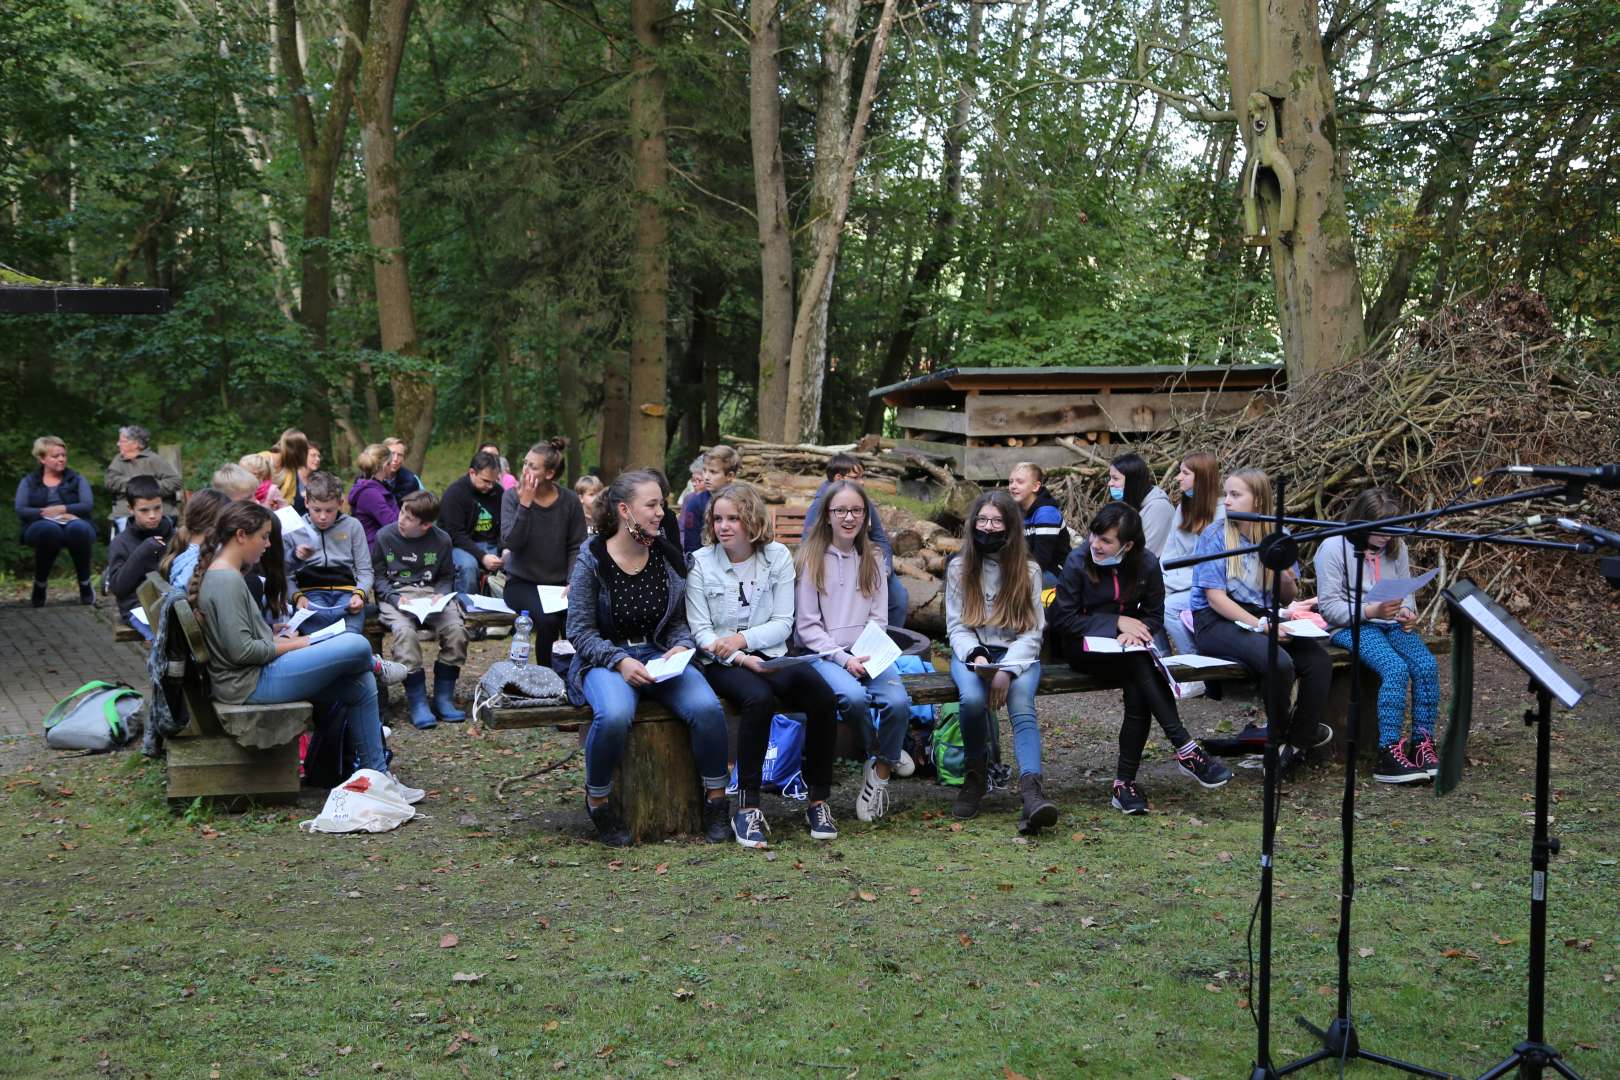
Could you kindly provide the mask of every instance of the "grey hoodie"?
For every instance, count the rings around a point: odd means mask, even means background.
[[[1150,487],[1139,509],[1146,548],[1158,557],[1162,552],[1175,520],[1175,509],[1166,494],[1157,487]]]
[[[1045,627],[1045,613],[1041,600],[1042,578],[1039,564],[1032,561],[1027,564],[1025,578],[1019,585],[1032,591],[1036,620],[1034,626],[1023,634],[1014,634],[994,626],[969,626],[963,622],[963,558],[957,557],[947,567],[945,597],[946,622],[953,656],[964,664],[985,646],[1005,648],[1004,662],[1039,661]],[[1000,559],[986,558],[981,561],[980,584],[987,614],[1002,586]]]
[[[1332,629],[1345,628],[1351,624],[1351,598],[1354,582],[1350,576],[1354,571],[1352,564],[1353,548],[1346,537],[1333,537],[1321,543],[1314,557],[1314,563],[1318,600],[1317,611]],[[1364,596],[1379,580],[1410,577],[1407,546],[1402,542],[1399,556],[1384,556],[1370,549],[1364,558],[1363,585]],[[1416,610],[1415,594],[1401,600],[1404,605]],[[1387,623],[1392,620],[1376,620]]]
[[[330,527],[323,531],[314,526],[307,513],[303,516],[304,526],[283,536],[287,577],[296,587],[295,597],[304,590],[353,588],[369,597],[374,577],[369,547],[362,524],[350,515],[339,513]],[[301,542],[316,549],[308,560],[298,560],[295,549]]]

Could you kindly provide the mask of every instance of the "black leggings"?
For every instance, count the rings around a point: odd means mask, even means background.
[[[64,525],[42,519],[29,524],[23,531],[22,542],[35,548],[35,582],[46,582],[61,551],[67,550],[71,555],[78,581],[81,585],[91,580],[91,558],[95,537],[94,527],[80,517]]]
[[[1117,780],[1134,780],[1140,764],[1141,754],[1149,735],[1152,719],[1156,719],[1173,748],[1178,750],[1192,740],[1179,718],[1174,696],[1163,676],[1145,652],[1117,653],[1089,653],[1083,650],[1078,639],[1065,639],[1065,660],[1077,671],[1120,682],[1123,688],[1124,716],[1118,737]]]
[[[737,764],[741,806],[758,807],[762,782],[763,764],[769,741],[772,717],[775,712],[802,712],[806,717],[804,745],[801,769],[812,801],[826,800],[830,792],[838,719],[837,700],[831,688],[807,663],[765,675],[716,662],[706,665],[703,671],[716,695],[735,706],[739,714]]]
[[[539,666],[550,668],[552,664],[552,646],[564,633],[566,617],[566,612],[543,613],[537,583],[508,574],[503,594],[504,601],[515,612],[528,611],[534,625],[534,641],[531,662]]]
[[[1317,721],[1325,721],[1332,673],[1332,659],[1314,639],[1292,638],[1279,642],[1278,659],[1279,683],[1273,687],[1264,684],[1268,663],[1268,635],[1241,629],[1209,607],[1195,611],[1195,643],[1200,654],[1235,661],[1259,676],[1264,686],[1268,723],[1275,723],[1285,739],[1302,723],[1313,726]],[[1292,712],[1287,707],[1290,690],[1297,682],[1298,690]],[[1253,614],[1266,614],[1260,609],[1247,609]]]

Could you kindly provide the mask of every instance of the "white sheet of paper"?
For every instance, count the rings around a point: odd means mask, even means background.
[[[786,655],[761,661],[763,666],[767,671],[776,671],[806,665],[828,656],[834,655],[832,651],[817,653],[809,653],[801,655]]]
[[[1165,665],[1173,667],[1178,666],[1182,667],[1199,668],[1225,666],[1230,665],[1232,661],[1195,654],[1177,654],[1164,658]]]
[[[334,637],[347,631],[347,625],[345,621],[339,620],[309,635],[309,640],[311,644]]]
[[[901,654],[901,649],[889,636],[886,630],[874,621],[869,621],[856,641],[846,650],[854,657],[868,657],[862,663],[869,678],[875,678],[893,664]]]
[[[500,598],[471,594],[461,594],[461,601],[466,610],[515,615],[515,611]]]
[[[536,587],[541,603],[542,613],[554,613],[566,611],[568,607],[565,586],[554,586],[540,585]]]
[[[1439,573],[1438,568],[1414,578],[1394,578],[1382,580],[1369,589],[1365,590],[1363,595],[1365,603],[1374,604],[1403,599],[1427,586]]]
[[[275,515],[280,522],[284,540],[293,533],[308,528],[302,516],[290,506],[284,506],[276,510]]]
[[[663,682],[677,677],[685,670],[697,653],[692,649],[686,649],[670,657],[660,657],[645,663],[646,669],[656,682]]]
[[[137,604],[130,612],[131,617],[137,622],[144,626],[151,627],[148,618],[143,606]]]
[[[1300,619],[1287,621],[1281,623],[1281,628],[1293,637],[1304,638],[1326,638],[1330,636],[1329,632],[1319,627],[1315,623],[1308,620]]]
[[[1147,651],[1146,647],[1138,645],[1123,646],[1114,638],[1095,636],[1085,636],[1084,641],[1085,651],[1099,653],[1119,653]]]
[[[398,606],[399,610],[410,614],[420,623],[425,623],[427,619],[434,614],[443,610],[454,597],[454,594],[443,594],[432,598],[419,598],[402,602]]]
[[[285,627],[280,632],[278,636],[291,637],[296,635],[299,627],[309,619],[315,616],[317,612],[310,608],[302,608],[294,611]]]

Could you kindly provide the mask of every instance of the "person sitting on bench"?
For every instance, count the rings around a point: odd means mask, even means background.
[[[894,570],[892,544],[874,504],[873,512],[866,523],[871,537],[881,552],[886,574],[887,626],[904,627],[909,613],[909,594],[899,574]],[[836,453],[829,458],[825,467],[826,480],[819,486],[806,512],[802,530],[805,537],[810,535],[819,517],[829,491],[835,483],[846,480],[859,484],[864,477],[864,467],[858,458],[848,453]]]
[[[391,637],[391,655],[409,670],[404,683],[410,719],[416,729],[433,729],[438,721],[461,722],[466,716],[454,704],[454,689],[467,655],[468,637],[459,603],[452,601],[420,622],[398,606],[405,601],[453,594],[454,570],[449,535],[434,525],[439,509],[439,499],[425,489],[408,495],[396,521],[380,529],[371,552],[380,618]],[[424,627],[434,633],[439,650],[434,667],[433,704],[429,707],[422,649],[417,630]]]
[[[48,578],[59,554],[66,548],[72,559],[79,586],[79,602],[90,607],[96,603],[91,577],[91,557],[96,532],[89,519],[93,511],[93,496],[87,479],[68,467],[65,442],[50,434],[35,439],[32,452],[40,467],[24,476],[18,484],[14,505],[22,527],[21,541],[35,550],[35,570],[31,601],[33,608],[42,608],[46,602]]]
[[[106,577],[109,591],[117,604],[120,620],[131,626],[147,641],[153,640],[153,632],[146,623],[132,616],[139,603],[136,591],[148,573],[155,571],[175,530],[174,521],[165,515],[160,483],[154,476],[137,474],[126,483],[125,494],[131,511],[129,524],[110,544]]]
[[[342,618],[352,632],[363,633],[365,604],[373,585],[373,570],[363,528],[356,519],[340,511],[342,492],[340,481],[331,473],[319,472],[309,478],[306,493],[305,526],[283,537],[287,568],[295,588],[292,600],[298,609],[313,607],[318,611],[302,625],[311,633]]]

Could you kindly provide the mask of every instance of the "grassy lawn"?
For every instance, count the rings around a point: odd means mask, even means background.
[[[1207,793],[1175,775],[1161,747],[1143,769],[1154,814],[1130,820],[1106,808],[1118,699],[1096,694],[1043,703],[1049,775],[1064,812],[1060,827],[1032,843],[1016,837],[1010,797],[965,827],[950,821],[946,788],[900,781],[897,813],[874,827],[853,820],[854,765],[843,766],[835,801],[844,835],[832,846],[810,842],[789,803],[773,802],[771,852],[681,842],[610,852],[585,839],[580,760],[495,795],[497,782],[569,753],[576,736],[446,729],[395,735],[402,776],[433,791],[419,819],[379,837],[303,836],[294,825],[319,803],[233,815],[165,807],[159,767],[131,753],[95,758],[50,757],[35,744],[0,746],[0,870],[6,904],[0,979],[7,988],[0,1075],[189,1077],[651,1075],[1035,1077],[1208,1077],[1245,1075],[1254,1050],[1244,938],[1257,883],[1258,774],[1243,770],[1225,790]],[[1354,1012],[1366,1047],[1473,1075],[1524,1037],[1531,734],[1520,722],[1522,681],[1493,659],[1483,664],[1470,771],[1457,795],[1363,784],[1359,809]],[[1620,796],[1612,678],[1587,706],[1554,722],[1555,828],[1565,847],[1552,866],[1548,1035],[1588,1078],[1620,1075]],[[1279,837],[1274,1043],[1280,1060],[1312,1048],[1293,1016],[1331,1017],[1342,773],[1321,765],[1287,787]],[[1241,705],[1193,702],[1193,731],[1235,720]]]

